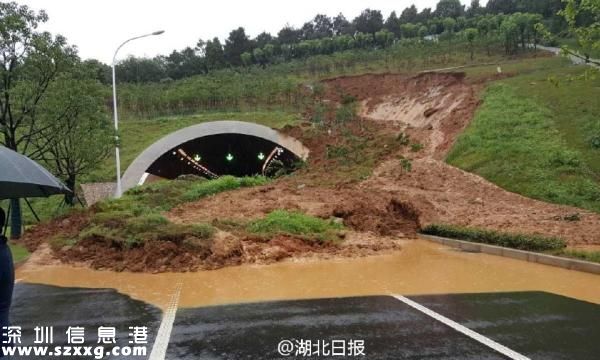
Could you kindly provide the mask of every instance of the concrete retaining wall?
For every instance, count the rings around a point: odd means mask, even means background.
[[[581,260],[560,257],[544,254],[496,246],[440,237],[431,235],[419,234],[420,238],[455,248],[458,248],[466,251],[483,253],[511,258],[519,260],[538,263],[547,265],[596,274],[600,274],[600,264]]]

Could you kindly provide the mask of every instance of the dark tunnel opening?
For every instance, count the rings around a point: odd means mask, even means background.
[[[165,153],[148,168],[147,172],[158,177],[169,179],[175,179],[182,175],[192,174],[208,178],[215,178],[222,175],[232,175],[236,177],[258,175],[273,176],[278,174],[291,172],[300,160],[295,154],[275,143],[258,137],[231,133],[206,136],[183,143]]]

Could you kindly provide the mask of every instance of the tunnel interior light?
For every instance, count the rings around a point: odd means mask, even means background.
[[[263,152],[260,152],[258,155],[258,159],[262,161],[263,160],[265,159],[265,156]]]
[[[194,160],[197,162],[199,162],[201,160],[201,156],[199,154],[195,154],[194,156]]]
[[[230,153],[229,152],[226,156],[226,160],[230,162],[234,159],[234,156]]]

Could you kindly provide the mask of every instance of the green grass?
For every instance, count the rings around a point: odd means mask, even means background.
[[[451,225],[439,224],[433,224],[426,227],[420,231],[425,234],[457,239],[467,241],[487,244],[531,251],[539,251],[560,250],[566,248],[566,242],[560,238],[526,234],[508,233],[489,230]]]
[[[588,261],[593,262],[600,263],[600,251],[588,251],[584,250],[564,249],[566,250],[558,251],[553,253],[554,255],[568,257],[576,259]]]
[[[586,70],[579,67],[557,65],[546,69],[501,81],[490,86],[483,96],[483,103],[471,124],[459,138],[446,159],[449,163],[462,169],[476,173],[506,189],[533,198],[555,203],[571,205],[600,212],[600,150],[591,146],[590,137],[594,132],[600,134],[600,124],[597,115],[600,111],[600,80],[572,80]],[[562,74],[550,80],[557,73]]]
[[[334,242],[339,240],[339,231],[344,229],[343,225],[331,221],[318,218],[297,212],[291,212],[283,210],[277,210],[270,213],[264,218],[251,222],[247,227],[247,231],[263,236],[271,236],[279,234],[294,235],[310,240],[316,240],[322,242]]]
[[[204,224],[184,225],[171,223],[168,219],[164,217],[163,212],[169,210],[178,205],[222,192],[239,188],[266,184],[267,179],[263,177],[251,177],[237,178],[230,176],[226,176],[213,180],[187,180],[161,181],[134,188],[127,192],[119,199],[109,199],[96,204],[89,212],[89,222],[75,237],[58,234],[49,242],[54,249],[72,246],[80,241],[88,239],[101,240],[111,245],[126,248],[131,248],[141,246],[148,241],[170,241],[178,244],[187,243],[191,246],[207,247],[215,230],[210,224]]]
[[[12,243],[8,243],[13,257],[14,264],[22,261],[26,259],[30,254],[26,248],[21,245]]]

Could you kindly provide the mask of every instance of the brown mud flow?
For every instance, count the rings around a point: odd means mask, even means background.
[[[164,308],[178,286],[182,286],[179,307],[194,307],[221,304],[275,300],[397,294],[408,295],[425,294],[480,293],[518,291],[543,291],[600,304],[600,276],[484,254],[463,252],[421,240],[406,240],[403,245],[403,250],[391,254],[351,259],[347,258],[287,261],[269,265],[246,265],[193,273],[166,273],[158,274],[120,273],[57,265],[36,266],[28,263],[18,270],[17,277],[24,282],[70,287],[113,288],[123,293]]]

